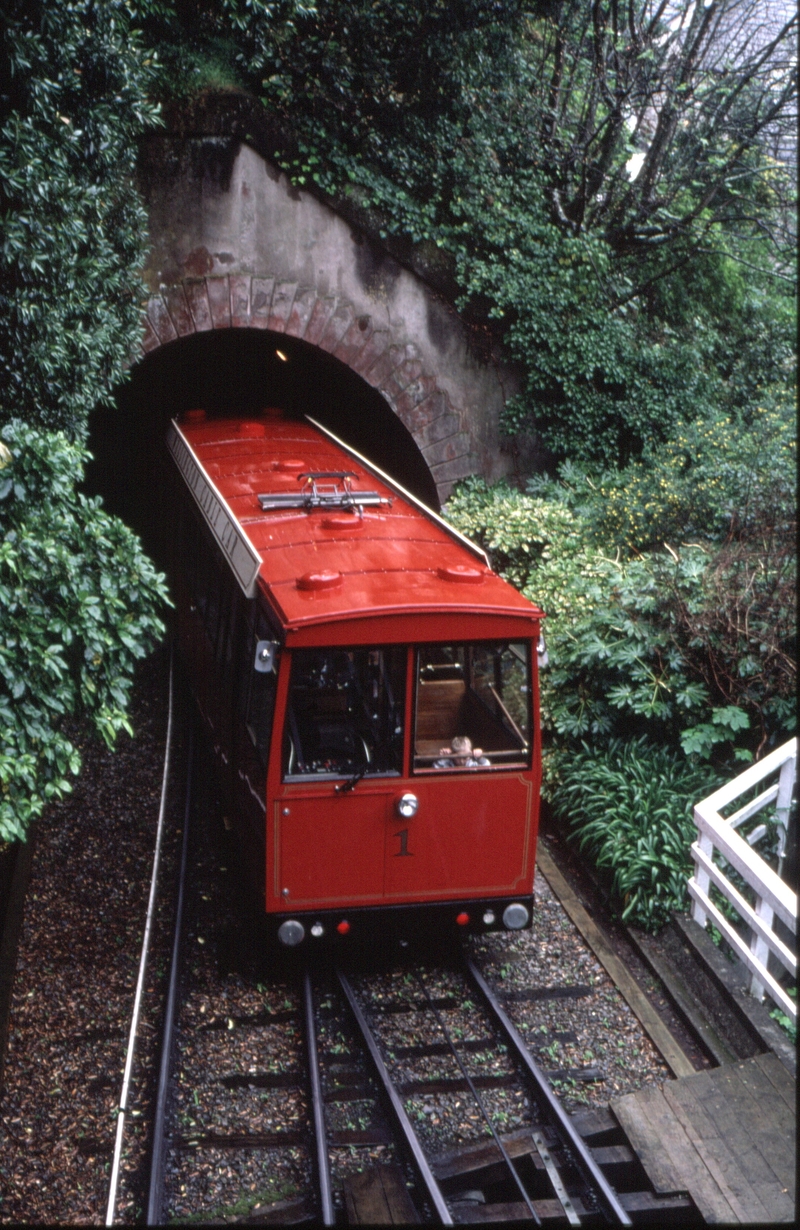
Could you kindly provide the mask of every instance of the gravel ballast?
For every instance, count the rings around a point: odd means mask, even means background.
[[[122,736],[114,753],[87,734],[77,734],[85,769],[65,802],[47,809],[39,824],[16,964],[0,1114],[2,1217],[3,1222],[80,1223],[104,1220],[118,1105],[149,890],[160,797],[167,714],[167,655],[161,651],[142,665],[130,714],[136,738]],[[138,1041],[140,1072],[152,1068],[157,1032],[159,966],[163,967],[163,954],[155,950],[147,986],[148,1007]],[[134,1095],[118,1208],[121,1219],[130,1221],[138,1212],[126,1178],[142,1164],[137,1144],[143,1112]],[[165,848],[167,862],[174,853],[176,830],[171,823]]]
[[[496,933],[474,943],[474,958],[495,990],[508,997],[504,1006],[538,1064],[551,1075],[551,1082],[570,1113],[586,1105],[603,1105],[612,1099],[669,1077],[669,1070],[640,1024],[567,915],[542,874],[537,870],[535,889],[535,906],[532,930],[516,934]],[[534,989],[541,990],[580,987],[581,995],[527,1000],[515,997]]]

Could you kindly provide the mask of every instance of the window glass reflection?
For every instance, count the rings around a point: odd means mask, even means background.
[[[325,774],[337,776],[399,774],[402,770],[406,651],[402,646],[355,649],[296,650],[293,654],[285,740],[285,774],[289,777]]]

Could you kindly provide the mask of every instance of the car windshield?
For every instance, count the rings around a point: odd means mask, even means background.
[[[294,650],[284,743],[285,777],[317,776],[323,774],[335,776],[399,774],[402,770],[405,684],[407,649],[392,647],[353,649]]]
[[[530,764],[531,720],[530,646],[528,642],[504,643],[447,644],[421,647],[417,652],[417,672],[414,740],[414,768],[418,771],[429,771],[513,767]]]

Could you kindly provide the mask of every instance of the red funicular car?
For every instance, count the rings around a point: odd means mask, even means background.
[[[320,425],[267,410],[262,416],[217,418],[192,410],[168,429],[177,517],[172,566],[179,643],[229,791],[246,858],[263,902],[271,935],[287,946],[317,946],[424,927],[441,935],[530,925],[540,775],[537,652],[542,613],[491,570],[483,552]]]

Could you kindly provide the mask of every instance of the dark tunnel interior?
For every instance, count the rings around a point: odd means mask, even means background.
[[[300,420],[306,413],[329,428],[434,510],[440,509],[434,481],[415,440],[381,395],[357,374],[324,351],[289,336],[250,328],[202,333],[167,344],[146,357],[132,369],[130,379],[118,388],[113,406],[98,409],[92,417],[89,446],[93,459],[87,469],[84,491],[102,496],[107,510],[120,516],[142,536],[146,548],[159,560],[161,556],[157,490],[168,421],[191,408],[204,408],[209,415],[253,413],[274,405]]]

